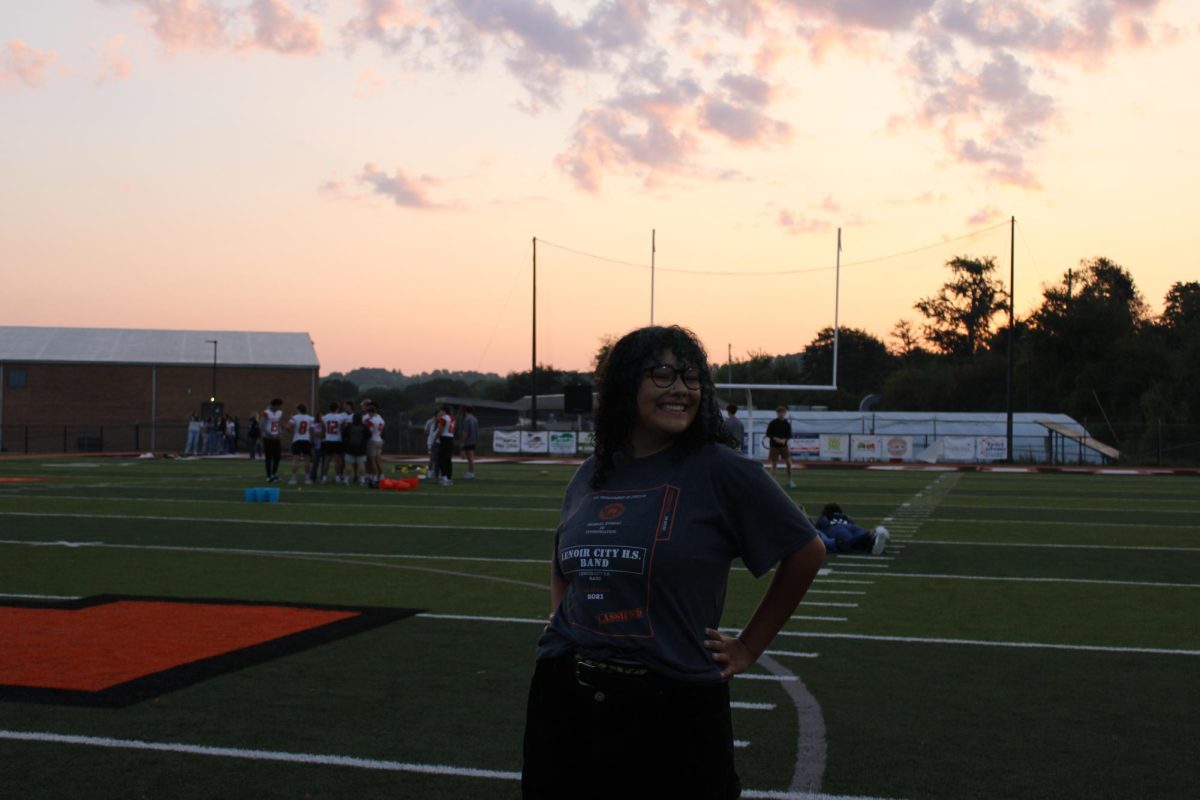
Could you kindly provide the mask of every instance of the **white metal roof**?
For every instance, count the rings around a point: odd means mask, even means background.
[[[319,368],[319,361],[308,333],[208,331],[0,326],[0,362],[145,364],[162,365],[212,365],[214,353],[213,340],[217,341],[217,363],[222,366]]]

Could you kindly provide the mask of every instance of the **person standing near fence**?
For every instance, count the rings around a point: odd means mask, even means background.
[[[259,454],[260,448],[261,429],[259,423],[257,414],[250,414],[247,429],[247,444],[248,456],[250,460],[254,460]]]
[[[198,414],[192,414],[187,426],[187,438],[183,453],[185,455],[200,455],[200,442],[203,425]]]
[[[449,406],[443,404],[438,411],[436,427],[436,433],[438,448],[437,460],[440,476],[438,480],[439,485],[446,486],[453,485],[452,474],[452,460],[454,445],[454,439],[455,423]]]
[[[278,482],[279,478],[277,474],[281,458],[281,436],[283,424],[282,398],[271,399],[269,406],[260,415],[260,424],[264,457],[264,464],[268,482]]]
[[[738,409],[737,404],[729,403],[726,408],[727,415],[723,420],[726,428],[731,438],[730,445],[737,451],[742,453],[745,434],[743,423],[735,416]]]
[[[478,443],[479,423],[473,412],[473,406],[465,405],[461,409],[462,415],[459,427],[462,437],[462,451],[467,460],[467,467],[463,477],[467,480],[475,479],[475,456]]]
[[[787,418],[787,408],[782,405],[776,408],[777,417],[768,424],[766,434],[769,441],[769,460],[772,474],[774,477],[778,461],[782,459],[786,467],[787,483],[787,488],[796,488],[793,478],[793,467],[790,449],[790,442],[792,435],[791,425]]]

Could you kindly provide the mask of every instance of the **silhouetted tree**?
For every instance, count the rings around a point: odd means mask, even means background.
[[[945,265],[952,271],[952,278],[943,285],[936,295],[919,300],[914,306],[927,320],[923,328],[925,338],[939,353],[962,357],[973,357],[986,343],[992,329],[992,321],[995,316],[1008,310],[1007,293],[1000,281],[992,277],[995,270],[995,257],[975,259],[960,256],[952,259]]]

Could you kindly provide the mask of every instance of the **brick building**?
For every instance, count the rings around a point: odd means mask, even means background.
[[[317,400],[319,363],[308,333],[147,330],[0,326],[0,450],[7,452],[122,451],[176,451],[182,447],[190,414],[205,414],[214,406],[240,418],[242,426],[273,397],[284,398],[286,409],[301,401],[314,408]]]

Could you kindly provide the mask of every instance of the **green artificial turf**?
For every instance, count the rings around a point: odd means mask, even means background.
[[[1190,797],[1199,783],[1200,693],[1200,492],[1194,478],[1063,474],[940,473],[810,469],[797,472],[793,497],[815,515],[825,502],[836,501],[865,524],[886,523],[896,535],[885,558],[832,556],[797,616],[773,644],[774,660],[798,677],[820,709],[826,749],[822,790],[834,795],[898,798]],[[569,466],[480,464],[478,480],[399,493],[334,486],[281,486],[280,504],[246,504],[242,489],[264,485],[259,463],[229,459],[178,461],[32,458],[0,461],[0,594],[87,596],[103,594],[413,608],[429,613],[227,673],[118,709],[0,701],[0,730],[377,760],[377,766],[416,765],[518,772],[525,697],[537,635],[549,606],[548,558]],[[512,777],[471,777],[410,771],[0,739],[0,797],[93,798],[516,797],[520,790]],[[772,707],[733,711],[739,770],[748,789],[784,792],[795,770],[801,720],[780,681],[737,679],[732,699]],[[743,626],[766,584],[734,564],[723,625]]]

